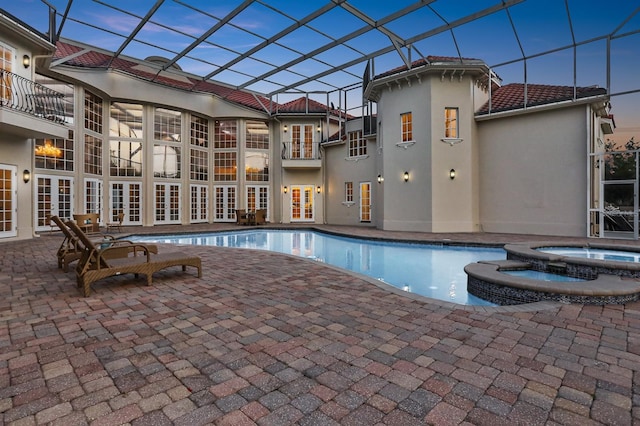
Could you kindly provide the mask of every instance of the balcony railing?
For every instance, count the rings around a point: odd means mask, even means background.
[[[304,142],[283,142],[282,152],[281,154],[283,160],[317,160],[321,159],[319,146],[319,142],[306,143]]]
[[[58,123],[65,123],[64,108],[64,95],[40,84],[34,82],[16,74],[0,69],[0,106],[23,112]]]

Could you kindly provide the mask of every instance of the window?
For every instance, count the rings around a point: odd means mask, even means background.
[[[112,102],[110,109],[110,136],[113,136],[123,138],[131,138],[142,139],[144,135],[143,132],[143,109],[142,105],[136,104],[130,104],[118,102]]]
[[[267,153],[257,152],[246,152],[245,157],[245,173],[247,182],[263,181],[265,182],[269,180],[269,158]]]
[[[142,176],[142,142],[136,142],[116,140],[110,140],[110,176]]]
[[[85,173],[89,174],[102,175],[102,139],[93,136],[85,133],[85,138],[84,146],[85,144],[84,157],[84,169]]]
[[[43,169],[69,171],[74,171],[74,142],[70,139],[36,139],[35,146],[35,167]],[[70,130],[70,136],[73,137],[73,132]]]
[[[176,179],[181,177],[181,147],[167,144],[155,144],[153,150],[153,167],[154,177],[168,178],[172,178]]]
[[[237,124],[235,120],[221,121],[223,120],[216,120],[214,127],[214,148],[220,149],[229,148],[237,148]]]
[[[353,182],[345,182],[345,202],[349,203],[352,202],[353,202]]]
[[[181,113],[177,111],[160,108],[156,108],[154,115],[154,139],[158,141],[177,142],[181,142]]]
[[[445,138],[451,138],[453,139],[458,138],[458,108],[445,108]]]
[[[12,68],[14,52],[12,48],[4,44],[0,43],[0,69],[10,72],[12,71]],[[0,100],[10,100],[12,96],[11,78],[2,78],[0,81],[0,86],[2,90],[0,92]]]
[[[190,149],[190,177],[192,180],[203,181],[208,181],[208,154],[206,151],[194,149]]]
[[[401,114],[401,141],[406,142],[413,141],[412,124],[412,112],[409,112]]]
[[[247,121],[246,126],[246,149],[254,149],[269,150],[269,129],[267,124],[263,122],[251,121]]]
[[[360,130],[355,132],[348,132],[349,146],[349,157],[354,157],[363,156],[367,155],[367,150],[366,141],[362,137],[362,133]]]
[[[214,181],[234,181],[238,178],[236,176],[237,164],[237,157],[236,152],[216,152],[214,155]]]
[[[195,147],[208,148],[209,144],[209,132],[208,121],[207,119],[195,116],[191,116],[191,122],[190,143]]]
[[[102,99],[87,91],[85,92],[84,107],[84,128],[98,134],[102,134],[103,119],[102,114],[103,110]]]

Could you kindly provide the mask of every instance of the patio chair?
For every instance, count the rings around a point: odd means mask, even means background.
[[[244,209],[240,209],[242,210],[235,210],[236,216],[236,224],[241,225],[246,225],[250,224],[250,220],[249,216]]]
[[[62,232],[64,236],[64,239],[57,252],[58,263],[58,267],[63,269],[66,273],[68,270],[69,264],[81,258],[83,252],[81,244],[78,239],[67,226],[60,217],[53,215],[55,216],[51,216],[51,220]],[[115,237],[101,234],[99,235],[91,235],[92,239],[99,238],[103,244],[105,240],[109,241],[113,241]]]
[[[266,218],[267,210],[265,209],[257,209],[255,213],[255,224],[258,225],[262,225],[266,223]]]
[[[117,222],[110,222],[106,223],[106,225],[107,233],[110,229],[114,228],[113,229],[117,228],[119,233],[120,231],[121,233],[121,227],[125,216],[125,212],[119,212],[117,216],[118,219]]]
[[[116,240],[97,245],[93,243],[77,224],[73,222],[68,222],[69,229],[77,236],[84,252],[76,267],[77,284],[86,298],[91,293],[91,284],[102,279],[123,274],[133,274],[136,278],[141,274],[146,275],[147,285],[152,285],[152,279],[153,273],[172,266],[181,266],[184,272],[189,265],[197,268],[199,279],[202,275],[201,258],[180,252],[153,253],[153,246],[128,241]]]

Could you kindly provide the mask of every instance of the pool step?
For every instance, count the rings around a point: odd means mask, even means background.
[[[547,272],[553,273],[556,274],[566,274],[567,268],[567,264],[564,262],[549,262],[547,266]]]

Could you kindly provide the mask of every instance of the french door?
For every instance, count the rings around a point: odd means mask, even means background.
[[[112,182],[110,189],[110,203],[109,220],[106,222],[117,222],[119,213],[123,212],[125,214],[123,222],[123,225],[142,225],[142,184],[138,182]]]
[[[180,223],[181,197],[181,188],[180,184],[172,183],[155,183],[154,188],[155,201],[154,204],[154,224],[173,224]]]
[[[268,216],[269,208],[268,202],[269,198],[269,190],[268,186],[260,185],[248,185],[246,188],[246,205],[248,211],[255,211],[261,209],[267,210],[267,214]]]
[[[361,182],[360,185],[360,222],[371,222],[371,182]]]
[[[44,231],[50,229],[48,218],[50,216],[58,216],[64,221],[72,219],[73,193],[73,178],[47,175],[36,175],[35,177],[37,186],[35,194],[35,227],[36,231]]]
[[[236,187],[229,185],[222,185],[218,186],[214,186],[215,199],[214,200],[214,222],[232,222],[236,221],[235,211],[237,203],[236,202]]]
[[[17,235],[17,208],[16,204],[17,200],[17,167],[15,166],[0,164],[0,238],[12,237]]]
[[[102,216],[103,181],[96,179],[85,179],[84,198],[84,213],[98,213],[101,222],[110,222]]]
[[[291,186],[291,222],[310,222],[314,220],[314,186],[312,185]]]
[[[207,222],[208,220],[208,202],[209,198],[208,193],[208,187],[205,185],[190,185],[190,223]]]

